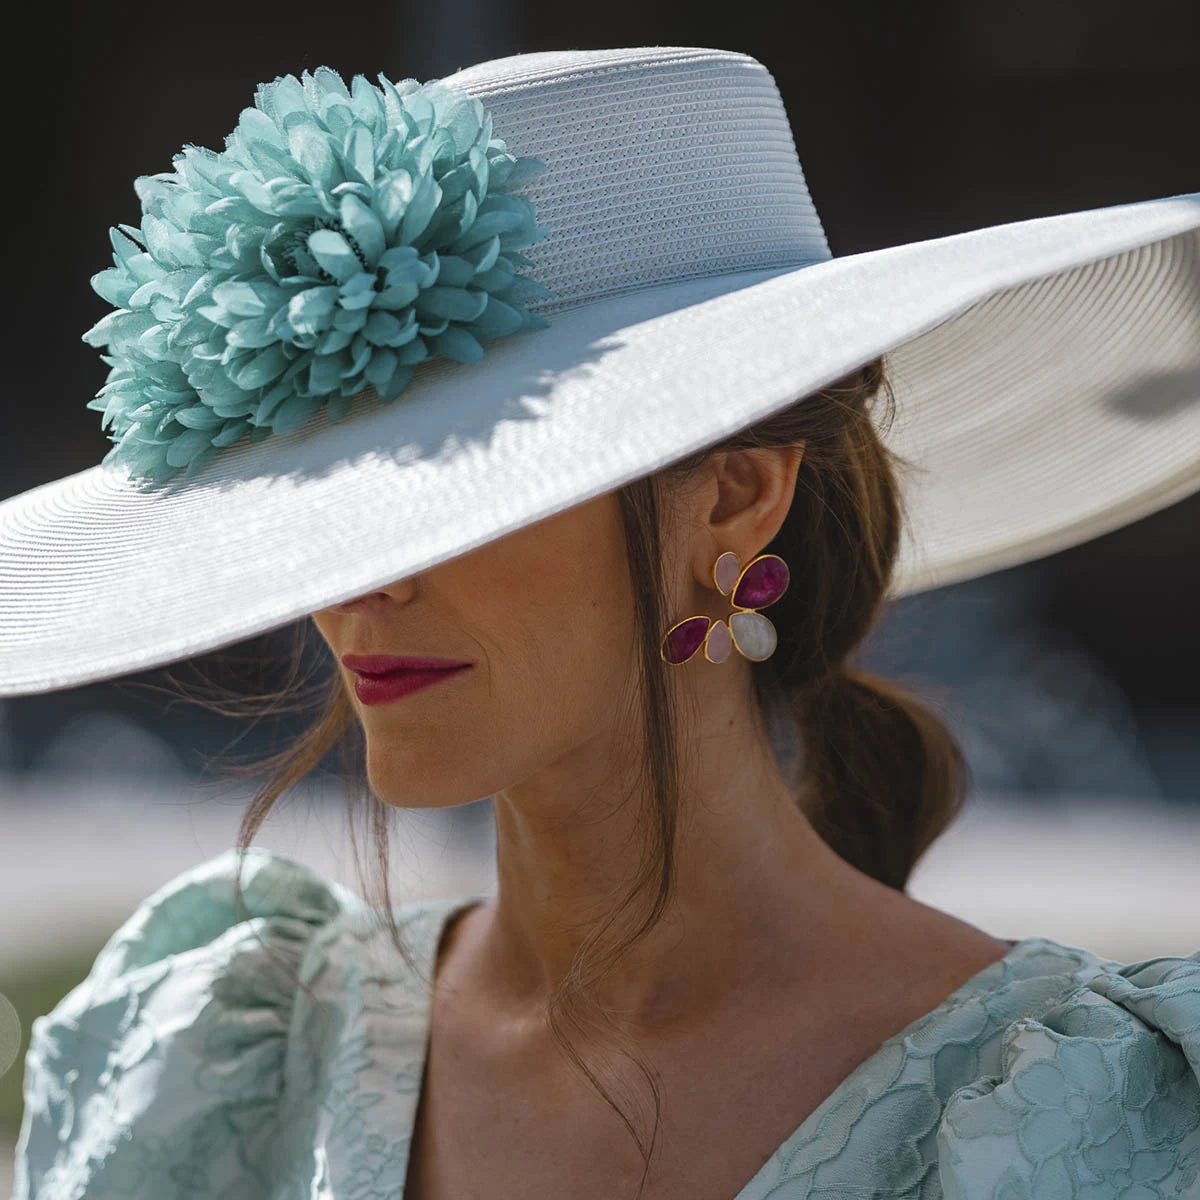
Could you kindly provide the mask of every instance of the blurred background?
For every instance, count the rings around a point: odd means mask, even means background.
[[[1089,1],[794,4],[734,6],[610,3],[595,9],[530,0],[361,1],[341,8],[296,1],[288,5],[81,6],[64,25],[59,11],[27,12],[37,83],[10,123],[9,279],[22,281],[6,308],[13,354],[0,453],[0,498],[96,465],[110,445],[87,402],[104,382],[105,367],[79,337],[107,310],[88,278],[111,263],[108,226],[141,219],[133,178],[166,170],[184,142],[219,148],[260,81],[327,63],[342,73],[428,80],[481,60],[526,51],[658,44],[723,47],[753,54],[774,74],[790,117],[802,166],[836,256],[1012,221],[1200,190],[1194,126],[1200,106],[1200,10],[1193,0]],[[938,689],[940,709],[966,750],[975,783],[965,813],[918,866],[909,893],[1007,938],[1041,934],[1127,961],[1200,949],[1200,630],[1200,495],[1111,534],[1030,564],[896,603],[871,638],[861,665]],[[255,725],[167,702],[130,684],[162,682],[157,670],[106,684],[0,702],[0,983],[23,1025],[17,1060],[0,1081],[0,1190],[20,1123],[23,1064],[30,1024],[82,978],[103,943],[143,897],[179,872],[232,846],[252,782],[209,787],[224,754],[277,751],[296,730],[285,717]],[[391,867],[394,899],[490,889],[493,879],[490,799],[448,813],[406,815]],[[334,765],[288,795],[255,840],[356,886]],[[289,641],[285,630],[233,647],[239,656],[266,656],[265,688]],[[236,687],[226,653],[202,666],[206,676]]]

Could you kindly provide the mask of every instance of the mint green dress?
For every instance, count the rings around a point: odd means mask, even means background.
[[[87,978],[33,1024],[24,1067],[24,1115],[16,1151],[14,1200],[401,1200],[427,1044],[431,998],[357,894],[274,852],[251,849],[243,876],[251,920],[238,920],[232,895],[237,853],[230,850],[179,875],[144,901],[101,950]],[[1200,953],[1125,964],[1037,936],[1026,938],[920,1018],[879,1045],[789,1136],[731,1200],[866,1200],[870,1197],[971,1200],[1158,1200],[1200,1197]],[[446,919],[482,895],[420,902],[399,910],[401,928],[428,979]],[[290,973],[291,968],[329,1010],[329,1025]]]

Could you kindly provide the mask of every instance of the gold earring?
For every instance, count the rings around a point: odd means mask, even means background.
[[[778,643],[777,632],[771,621],[757,610],[775,603],[786,591],[790,577],[787,565],[779,555],[761,554],[740,570],[737,554],[728,550],[719,556],[713,566],[714,583],[721,594],[730,596],[734,611],[727,618],[714,620],[705,615],[690,616],[672,625],[663,637],[660,646],[660,658],[673,665],[682,665],[691,659],[703,644],[705,659],[713,663],[725,661],[734,647],[744,658],[761,662],[773,655]]]

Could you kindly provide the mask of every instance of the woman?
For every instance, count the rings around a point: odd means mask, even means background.
[[[590,1197],[1041,1196],[1195,1195],[1200,1177],[1200,953],[1123,965],[1040,936],[1004,940],[904,894],[913,864],[955,815],[967,788],[962,754],[930,707],[849,663],[887,598],[979,574],[1091,537],[1197,489],[1197,404],[1134,411],[1154,379],[1195,377],[1200,195],[1030,222],[838,260],[830,257],[770,75],[751,57],[715,49],[649,48],[522,55],[470,67],[438,85],[344,83],[328,70],[263,86],[220,155],[189,147],[170,174],[139,180],[143,225],[114,232],[115,266],[93,282],[115,308],[87,337],[108,350],[109,382],[96,401],[117,442],[104,466],[0,506],[4,575],[3,694],[48,690],[182,658],[308,615],[336,665],[321,716],[256,797],[233,850],[186,872],[147,899],[104,948],[86,980],[32,1026],[16,1196]],[[406,905],[380,907],[249,841],[276,797],[359,730],[386,869],[386,808],[445,808],[494,797],[499,892]],[[95,635],[95,617],[138,599],[139,619]]]

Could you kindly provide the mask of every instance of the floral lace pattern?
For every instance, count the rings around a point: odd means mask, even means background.
[[[408,970],[358,895],[282,856],[254,847],[242,873],[249,921],[234,909],[235,851],[228,851],[179,875],[144,901],[101,950],[87,978],[33,1024],[24,1077],[25,1112],[17,1146],[14,1200],[160,1200],[167,1197],[272,1200],[400,1200],[427,1047],[430,977],[440,934],[450,916],[483,896],[424,901],[399,911],[399,924],[419,970]],[[1160,1200],[1200,1197],[1200,953],[1121,964],[1040,936],[1024,940],[866,1058],[792,1133],[732,1200],[838,1200],[909,1197],[913,1200]],[[310,992],[294,986],[293,969]]]

